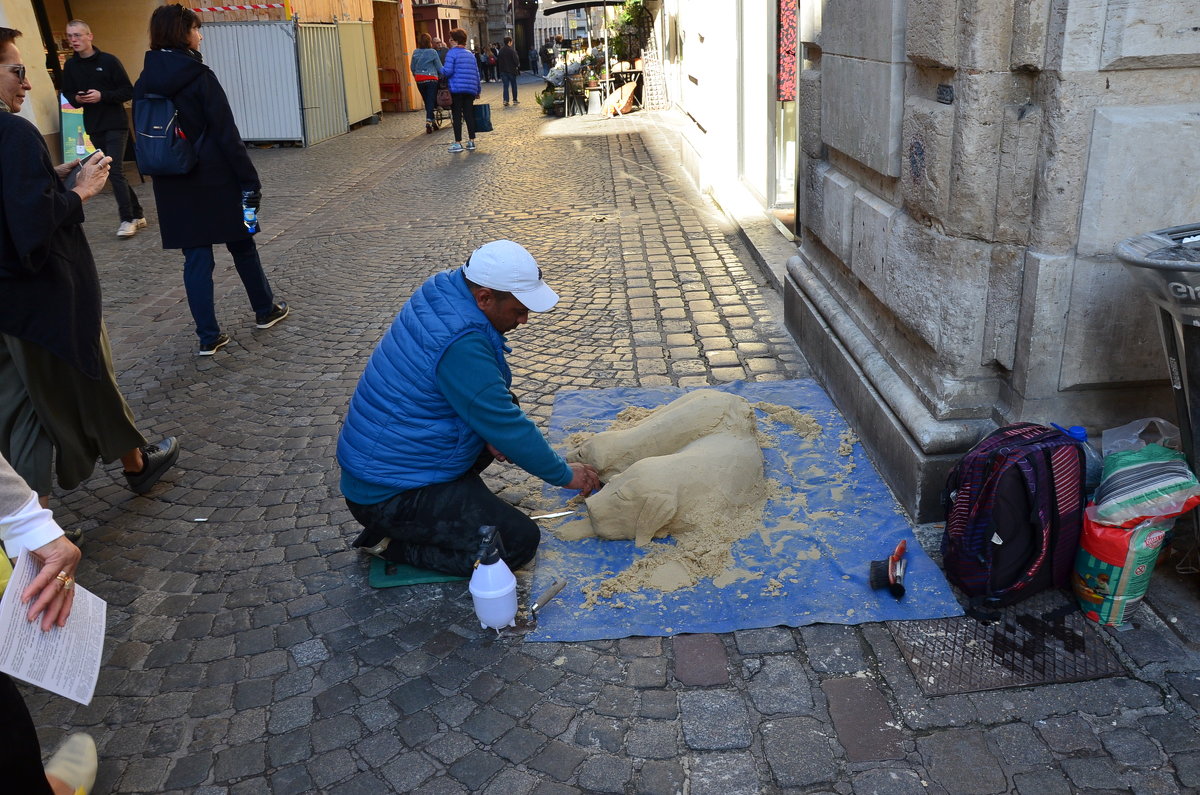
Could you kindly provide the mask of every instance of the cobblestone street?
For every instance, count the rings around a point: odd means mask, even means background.
[[[368,559],[348,545],[359,530],[340,496],[334,450],[341,419],[367,357],[405,299],[429,274],[458,264],[488,239],[511,238],[530,248],[563,301],[510,336],[515,389],[527,411],[545,425],[558,390],[805,378],[808,367],[783,326],[782,302],[723,213],[693,188],[679,166],[667,118],[649,112],[617,119],[545,117],[532,97],[541,82],[525,79],[519,107],[502,108],[498,83],[485,86],[496,132],[480,135],[478,151],[451,155],[449,127],[425,136],[421,114],[399,114],[313,147],[252,150],[264,182],[259,245],[275,293],[293,307],[284,323],[260,332],[226,252],[218,252],[217,313],[233,344],[201,359],[183,292],[181,253],[161,250],[149,183],[137,187],[151,226],[129,241],[116,239],[117,213],[110,194],[86,205],[120,382],[147,437],[180,436],[180,463],[148,497],[132,495],[115,463],[51,503],[61,524],[85,532],[79,582],[109,602],[108,637],[96,697],[87,707],[22,686],[47,752],[70,730],[91,732],[101,752],[97,793],[501,793],[631,792],[730,795],[761,792],[940,793],[1176,792],[1200,787],[1198,652],[1147,610],[1133,631],[1104,636],[1132,674],[1078,683],[935,697],[924,697],[884,625],[780,627],[731,633],[567,644],[526,642],[479,629],[464,582],[375,590],[367,585]],[[540,483],[511,467],[492,467],[488,480],[511,503],[540,507]]]

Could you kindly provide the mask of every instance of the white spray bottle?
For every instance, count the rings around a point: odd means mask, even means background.
[[[480,529],[481,539],[480,554],[469,583],[469,591],[472,596],[474,608],[483,628],[500,629],[507,626],[514,626],[517,611],[516,578],[501,557],[503,545],[496,527],[483,525]]]

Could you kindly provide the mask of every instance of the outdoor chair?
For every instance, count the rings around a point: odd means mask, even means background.
[[[392,106],[387,109],[395,112],[402,111],[402,88],[400,76],[397,69],[386,67],[378,67],[379,79],[379,87],[381,94],[381,103],[387,103]]]
[[[585,76],[581,73],[569,75],[565,78],[565,99],[567,116],[587,114],[587,94],[585,86]]]

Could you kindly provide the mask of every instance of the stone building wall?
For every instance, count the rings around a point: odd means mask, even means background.
[[[1155,228],[1200,220],[1200,3],[1183,0],[801,0],[801,41],[806,57],[800,78],[800,255],[788,264],[788,323],[819,375],[858,428],[905,507],[922,519],[934,518],[945,471],[959,454],[997,424],[1018,420],[1083,424],[1094,430],[1173,410],[1153,315],[1111,253],[1118,239]]]

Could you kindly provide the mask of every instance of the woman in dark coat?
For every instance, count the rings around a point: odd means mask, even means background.
[[[289,314],[286,302],[275,302],[252,236],[244,224],[242,206],[259,207],[261,184],[238,131],[226,96],[213,71],[203,64],[198,48],[202,40],[199,17],[191,10],[178,5],[164,5],[153,12],[150,23],[150,50],[146,55],[143,70],[134,87],[134,104],[149,93],[171,97],[178,111],[179,127],[196,148],[197,164],[187,175],[153,177],[153,186],[164,249],[183,249],[185,289],[200,341],[199,355],[211,355],[231,340],[219,329],[213,298],[214,243],[227,246],[255,313],[257,329],[269,328]]]

